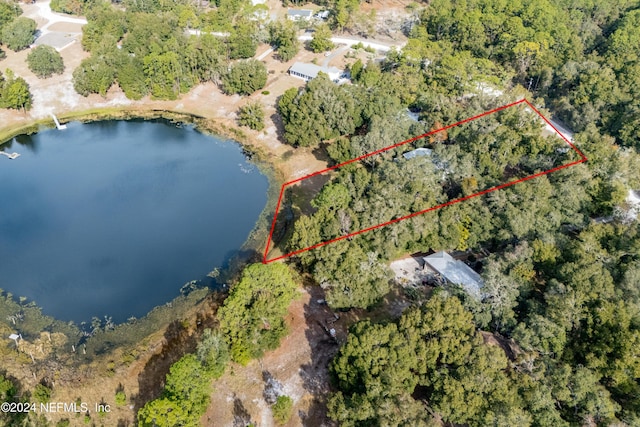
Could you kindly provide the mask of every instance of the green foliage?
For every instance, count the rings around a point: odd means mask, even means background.
[[[62,74],[65,68],[62,57],[54,48],[45,45],[41,45],[32,50],[27,57],[27,62],[30,70],[40,78],[46,78],[50,77],[54,74]]]
[[[223,77],[223,88],[226,93],[233,94],[249,95],[265,86],[267,79],[267,71],[265,66],[262,62],[255,60],[248,60],[239,62],[232,66],[228,72]]]
[[[354,325],[347,342],[331,365],[331,372],[340,391],[330,397],[328,414],[342,425],[378,424],[385,418],[390,425],[402,425],[413,419],[425,424],[428,419],[426,411],[420,413],[416,407],[422,406],[410,396],[417,390],[428,390],[430,406],[447,422],[483,425],[483,419],[489,412],[492,402],[505,402],[509,395],[503,395],[508,388],[508,379],[505,372],[507,362],[503,352],[482,345],[473,325],[471,313],[465,311],[457,299],[435,295],[422,310],[414,309],[404,314],[397,323],[378,325],[365,321]],[[475,376],[481,372],[484,378],[494,380],[489,383]],[[399,408],[409,408],[406,413]]]
[[[264,121],[264,110],[262,104],[258,102],[251,102],[240,107],[238,111],[238,123],[243,126],[246,126],[250,128],[258,131],[264,129],[265,126]]]
[[[12,50],[15,51],[19,51],[29,47],[34,40],[34,36],[37,26],[36,22],[29,18],[23,17],[19,17],[1,27],[2,31],[0,34],[0,41]]]
[[[252,58],[256,53],[257,45],[258,45],[256,36],[257,30],[255,23],[243,20],[236,25],[233,32],[227,39],[227,43],[229,50],[229,59],[245,59]]]
[[[115,399],[116,405],[120,406],[124,406],[125,405],[127,400],[126,395],[124,392],[125,391],[117,391],[115,395]]]
[[[224,340],[220,333],[212,331],[211,329],[206,329],[201,340],[198,344],[196,354],[198,359],[201,363],[207,375],[214,379],[220,378],[224,372],[230,357],[227,343]]]
[[[190,415],[186,412],[182,403],[165,398],[160,398],[147,403],[138,413],[137,418],[139,426],[148,427],[164,427],[187,426],[194,426],[198,425],[198,419]]]
[[[268,28],[269,32],[269,40],[272,46],[276,49],[279,59],[284,62],[288,61],[296,55],[299,49],[299,42],[297,38],[298,29],[293,22],[289,20],[277,21],[270,23]]]
[[[165,387],[161,397],[146,404],[138,413],[138,423],[142,426],[166,427],[173,426],[198,426],[200,418],[204,413],[209,402],[211,390],[211,377],[208,370],[195,354],[187,354],[171,366],[170,370],[166,377]]]
[[[228,297],[219,311],[220,328],[231,348],[231,358],[239,363],[246,364],[250,359],[261,357],[265,350],[271,350],[277,348],[280,340],[287,332],[284,316],[291,302],[295,296],[297,286],[289,269],[285,264],[253,264],[246,268],[239,283],[233,286]]]
[[[7,75],[5,79],[0,72],[0,108],[20,109],[25,112],[31,108],[32,98],[27,82],[22,77],[16,77],[11,70],[6,70]]]
[[[293,400],[288,396],[283,396],[278,397],[275,404],[272,407],[273,417],[277,424],[283,425],[287,423],[291,417],[293,413]]]
[[[285,140],[290,144],[296,146],[315,146],[324,140],[332,139],[342,135],[352,134],[362,123],[362,112],[348,86],[338,86],[331,82],[326,75],[321,74],[316,78],[310,81],[304,89],[293,98],[294,92],[290,89],[283,95],[278,104],[279,111],[283,118],[285,125]]]
[[[15,396],[16,392],[16,388],[13,382],[5,377],[4,375],[0,375],[0,400],[3,402],[9,401]]]
[[[2,0],[0,3],[0,32],[3,26],[10,22],[15,18],[19,16],[22,12],[20,8],[17,3],[10,1],[6,0]]]
[[[309,43],[309,47],[314,53],[318,53],[328,51],[334,48],[334,44],[331,40],[332,34],[330,29],[327,24],[322,23],[316,27],[312,37],[312,39]]]
[[[35,386],[32,395],[35,400],[40,403],[48,403],[51,398],[51,389],[45,385],[40,383]]]
[[[175,99],[183,92],[188,91],[192,84],[191,79],[183,74],[179,55],[175,52],[166,52],[161,54],[157,53],[152,53],[146,56],[143,60],[143,68],[152,97],[159,99]]]
[[[50,7],[52,11],[60,12],[62,13],[78,15],[82,15],[85,9],[88,5],[88,1],[87,3],[86,0],[51,0]]]
[[[99,94],[105,96],[108,89],[112,86],[115,81],[115,71],[113,67],[101,59],[93,56],[83,60],[73,73],[73,80],[74,88],[77,92],[85,97],[93,93]]]

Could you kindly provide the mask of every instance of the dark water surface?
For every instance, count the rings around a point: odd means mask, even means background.
[[[107,315],[119,323],[131,316],[142,316],[155,306],[163,304],[178,295],[180,287],[188,281],[200,279],[215,267],[222,265],[246,240],[267,200],[268,180],[244,156],[238,144],[204,135],[189,127],[179,128],[164,122],[109,121],[87,124],[71,123],[65,131],[47,130],[32,136],[19,137],[18,142],[4,147],[4,151],[21,153],[14,161],[0,155],[0,287],[16,296],[26,296],[43,308],[43,312],[63,320],[80,321]]]

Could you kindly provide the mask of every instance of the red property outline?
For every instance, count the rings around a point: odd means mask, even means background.
[[[358,157],[328,168],[321,170],[283,184],[280,193],[263,257],[264,264],[283,259],[323,246],[379,228],[411,218],[420,215],[504,188],[567,168],[587,161],[586,156],[570,141],[539,111],[525,98],[520,100],[446,126],[375,151]],[[464,197],[459,198],[401,217],[342,236],[282,255],[272,259],[266,259],[271,245],[277,217],[286,187],[301,181],[336,169],[346,165],[395,148],[480,118],[523,103],[527,105],[536,113],[580,156],[579,160],[515,180],[492,187]]]

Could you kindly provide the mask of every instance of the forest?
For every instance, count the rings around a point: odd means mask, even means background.
[[[380,62],[353,62],[350,74],[355,85],[336,86],[319,77],[300,90],[289,89],[277,104],[284,121],[286,141],[295,147],[323,148],[335,164],[458,121],[525,96],[576,132],[574,140],[588,162],[349,239],[300,254],[293,263],[326,290],[328,304],[337,309],[375,308],[391,288],[388,261],[415,252],[463,250],[473,254],[490,253],[476,266],[484,280],[483,297],[479,302],[454,285],[438,289],[428,301],[419,300],[398,319],[354,324],[347,342],[330,366],[336,392],[329,398],[329,415],[343,426],[388,425],[528,425],[532,426],[638,424],[640,420],[639,382],[640,298],[640,228],[626,201],[629,191],[640,188],[638,145],[638,55],[637,2],[450,1],[435,0],[419,11],[406,47]],[[503,115],[438,134],[406,148],[429,147],[433,154],[404,161],[396,149],[338,169],[311,202],[311,209],[291,203],[289,210],[297,216],[290,237],[278,243],[285,253],[393,218],[399,211],[410,212],[491,186],[505,177],[538,172],[554,165],[564,156],[541,136],[543,123],[505,111]],[[519,353],[509,358],[479,338],[477,330],[515,341]],[[406,109],[419,113],[418,123],[407,118]]]
[[[302,88],[287,89],[277,100],[283,140],[295,150],[315,150],[335,164],[526,97],[537,107],[575,132],[573,140],[589,161],[538,178],[302,254],[286,263],[249,265],[236,280],[218,314],[219,325],[205,333],[198,347],[172,366],[161,393],[138,411],[138,425],[194,425],[205,411],[216,380],[230,362],[245,365],[277,347],[288,331],[284,316],[303,279],[323,288],[328,305],[335,311],[364,313],[328,367],[332,379],[327,415],[340,426],[468,425],[525,426],[640,425],[640,223],[626,200],[631,190],[640,190],[640,3],[636,0],[433,0],[411,4],[404,49],[390,51],[383,60],[349,63],[352,84],[336,85],[322,74]],[[126,0],[116,4],[96,1],[58,0],[51,5],[60,11],[87,15],[81,46],[91,54],[72,73],[77,93],[104,95],[116,83],[129,98],[176,99],[201,82],[216,82],[225,93],[250,94],[264,87],[268,74],[263,63],[250,60],[260,42],[270,42],[282,62],[292,59],[300,48],[293,24],[252,19],[261,9],[241,0],[216,0],[207,11],[188,1]],[[574,151],[562,151],[562,141],[543,135],[543,122],[517,107],[338,169],[310,201],[290,198],[277,247],[281,252],[294,250],[408,213],[577,159]],[[388,263],[409,253],[466,250],[484,280],[483,297],[475,300],[455,285],[435,288],[427,298],[405,289],[413,304],[398,317],[367,319],[395,286]],[[366,36],[369,18],[354,0],[317,0],[332,13],[311,49],[328,50],[327,30]],[[0,105],[26,110],[31,103],[24,81],[8,72],[0,80]],[[18,28],[15,10],[0,3],[0,24],[3,43],[10,48]],[[261,129],[262,106],[249,104],[241,117],[251,128]],[[0,376],[0,395],[7,399],[20,399],[9,377]],[[485,341],[489,335],[514,344],[512,353]],[[401,155],[418,147],[431,148],[431,155],[405,159]]]

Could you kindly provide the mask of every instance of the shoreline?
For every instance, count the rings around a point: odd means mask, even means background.
[[[270,225],[269,217],[275,209],[279,190],[285,177],[283,172],[270,157],[267,151],[256,146],[258,141],[251,141],[250,136],[237,126],[228,127],[219,120],[196,114],[156,108],[125,108],[111,107],[62,113],[58,118],[61,124],[72,122],[91,123],[103,121],[154,120],[162,120],[172,123],[192,125],[196,131],[228,140],[239,145],[248,161],[254,164],[268,180],[267,199],[264,207],[257,217],[255,223],[242,244],[222,265],[209,267],[212,271],[217,270],[222,273],[214,282],[220,283],[232,280],[243,265],[249,262],[261,262],[251,252],[255,252],[260,258],[264,249]],[[20,135],[30,135],[48,129],[55,129],[54,120],[50,119],[37,119],[27,124],[0,130],[0,149]],[[208,288],[210,292],[218,292],[222,289],[213,288],[205,282],[208,275],[204,274],[195,281],[202,282],[201,288]],[[149,310],[144,317],[150,314],[158,306]]]

